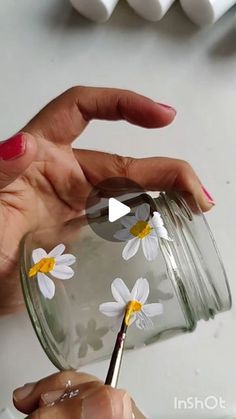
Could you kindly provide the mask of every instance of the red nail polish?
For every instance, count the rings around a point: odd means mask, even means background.
[[[19,133],[4,142],[0,142],[0,160],[4,160],[7,161],[16,159],[23,155],[25,151],[26,145],[24,137],[22,133]]]
[[[215,204],[215,202],[213,198],[210,194],[205,188],[206,187],[202,186],[203,191],[207,198],[210,203]]]
[[[171,111],[175,112],[176,115],[177,111],[171,106],[161,103],[157,103],[159,102],[156,103],[165,109],[169,111]]]

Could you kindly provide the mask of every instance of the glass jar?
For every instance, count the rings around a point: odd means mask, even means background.
[[[156,199],[144,193],[128,201],[132,213],[124,218],[112,223],[107,220],[107,209],[95,213],[88,224],[85,216],[54,227],[29,233],[21,243],[21,277],[24,296],[31,320],[38,337],[49,358],[58,369],[76,369],[85,364],[110,357],[114,346],[116,336],[121,320],[116,311],[123,310],[128,300],[133,298],[138,304],[138,309],[132,316],[133,324],[129,326],[126,343],[126,349],[130,350],[151,344],[165,338],[181,333],[193,331],[199,320],[208,320],[223,311],[231,309],[231,296],[225,272],[213,238],[205,218],[192,197],[187,201],[175,193],[160,193]],[[135,285],[132,298],[128,295]],[[153,245],[149,250],[148,243]]]

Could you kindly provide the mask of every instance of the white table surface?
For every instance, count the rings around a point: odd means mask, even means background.
[[[120,4],[109,23],[100,26],[87,21],[71,10],[68,0],[8,0],[0,2],[0,134],[2,140],[22,127],[45,103],[70,86],[77,84],[113,86],[133,89],[161,101],[174,105],[178,111],[176,122],[168,128],[158,131],[149,131],[121,123],[94,122],[78,142],[78,146],[138,156],[167,155],[189,160],[199,173],[204,183],[215,198],[217,205],[208,217],[221,251],[228,273],[234,300],[236,263],[235,251],[236,229],[235,215],[236,199],[235,195],[236,171],[236,32],[234,28],[234,12],[230,12],[214,27],[199,31],[183,15],[178,4],[171,10],[163,21],[158,24],[148,23],[135,16],[125,4]],[[195,333],[179,337],[126,356],[122,372],[121,386],[127,388],[150,419],[197,418],[233,418],[236,414],[235,376],[236,372],[236,312],[234,308],[231,312],[218,316],[215,321],[200,324]],[[0,407],[11,407],[11,392],[17,386],[53,372],[54,368],[47,359],[38,343],[26,314],[0,318]],[[203,399],[212,395],[223,398],[226,402],[226,409],[204,410],[199,409],[184,411],[174,410],[174,398],[186,399],[189,395]],[[104,377],[107,363],[87,367],[88,371]]]

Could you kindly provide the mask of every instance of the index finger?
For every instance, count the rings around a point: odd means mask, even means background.
[[[56,373],[42,379],[36,383],[31,383],[19,388],[14,391],[13,396],[13,401],[16,408],[22,412],[29,413],[35,410],[40,405],[41,395],[53,391],[64,390],[71,388],[76,387],[85,383],[91,383],[100,382],[97,378],[91,375],[80,372],[70,371],[63,371],[65,372]]]
[[[111,88],[106,88],[84,87],[77,86],[68,90],[51,102],[36,115],[27,125],[24,130],[33,134],[37,134],[49,139],[55,143],[68,144],[78,137],[92,119],[113,120],[125,120],[135,125],[147,128],[160,128],[170,124],[176,116],[176,112],[172,107],[158,103],[148,98],[131,91]]]

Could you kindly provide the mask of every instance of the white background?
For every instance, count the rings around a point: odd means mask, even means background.
[[[191,162],[216,200],[216,207],[208,216],[227,269],[234,299],[236,263],[235,249],[236,233],[235,212],[236,152],[235,141],[236,119],[236,31],[234,27],[234,12],[230,12],[214,27],[200,31],[185,18],[178,4],[172,9],[161,23],[153,24],[140,20],[122,1],[109,23],[100,26],[89,22],[77,15],[66,0],[8,0],[0,3],[0,138],[5,139],[23,126],[44,104],[70,86],[77,84],[113,86],[136,90],[157,100],[171,104],[179,110],[176,122],[168,128],[158,131],[149,131],[121,123],[94,122],[77,143],[81,148],[93,148],[128,155],[142,156],[163,155],[183,158]],[[214,321],[200,324],[195,333],[164,342],[125,357],[120,385],[128,389],[150,419],[197,418],[233,418],[236,413],[235,377],[236,369],[236,313],[234,309],[229,313],[222,314]],[[0,319],[0,407],[11,406],[11,392],[15,387],[55,371],[38,344],[26,314]],[[210,395],[221,396],[226,400],[226,409],[183,411],[174,410],[174,397],[185,398],[189,396],[196,396],[202,399]],[[108,364],[90,365],[87,370],[104,378]]]

